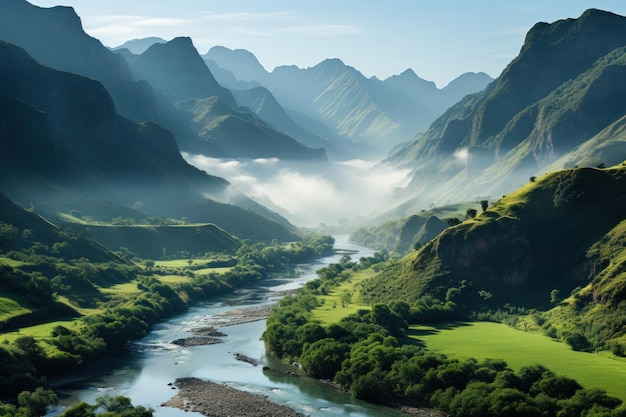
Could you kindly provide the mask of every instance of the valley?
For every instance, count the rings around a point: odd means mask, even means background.
[[[481,71],[462,72],[441,88],[410,68],[386,77],[368,76],[344,58],[328,56],[309,66],[279,65],[270,71],[252,51],[220,45],[180,32],[170,37],[146,36],[107,46],[94,34],[120,33],[122,25],[99,29],[77,12],[87,5],[42,7],[24,0],[0,0],[0,417],[108,417],[210,415],[210,409],[253,416],[278,413],[318,416],[626,416],[626,151],[623,126],[626,115],[626,16],[595,8],[526,27],[521,47],[495,79]],[[218,15],[204,10],[193,17],[140,20],[129,32],[156,24],[192,30],[194,21],[295,22],[291,12]],[[311,25],[303,32],[287,26],[257,38],[277,41],[330,28]],[[228,384],[229,406],[211,400],[216,384]],[[369,36],[351,26],[332,26],[336,37]],[[242,391],[268,398],[256,408],[247,406]],[[200,407],[187,392],[198,387],[210,403]],[[100,24],[134,16],[98,16]]]

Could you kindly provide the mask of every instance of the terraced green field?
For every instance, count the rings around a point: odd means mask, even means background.
[[[480,360],[488,358],[504,359],[512,369],[517,370],[524,366],[537,364],[545,366],[557,374],[566,376],[576,380],[586,388],[598,388],[626,401],[626,360],[609,355],[573,351],[568,345],[553,340],[545,336],[516,330],[504,324],[485,322],[473,322],[471,323],[453,323],[434,326],[413,326],[410,330],[411,337],[421,340],[429,350],[459,359],[474,358]]]

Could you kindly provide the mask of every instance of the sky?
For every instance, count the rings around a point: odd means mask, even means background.
[[[234,49],[245,49],[253,53],[269,72],[279,65],[296,65],[302,68],[311,67],[328,58],[339,58],[347,65],[354,67],[368,77],[374,76],[384,79],[410,68],[421,78],[435,82],[440,89],[464,72],[485,72],[495,79],[518,53],[523,43],[526,32],[537,22],[552,22],[566,18],[576,18],[588,8],[597,8],[626,16],[626,2],[622,0],[581,1],[577,0],[527,0],[522,2],[501,0],[439,0],[435,1],[413,0],[326,0],[304,1],[270,0],[110,0],[104,1],[82,0],[32,0],[31,3],[44,7],[63,5],[73,7],[82,20],[84,30],[107,46],[116,47],[128,40],[156,36],[168,40],[180,36],[189,36],[200,53],[204,54],[213,46],[219,45]]]

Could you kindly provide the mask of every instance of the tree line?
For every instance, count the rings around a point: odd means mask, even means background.
[[[141,265],[121,262],[94,263],[84,259],[67,260],[53,257],[48,254],[36,254],[14,251],[9,255],[25,263],[17,266],[0,265],[3,278],[0,282],[0,290],[25,298],[36,310],[48,316],[27,318],[41,322],[66,318],[79,318],[79,313],[67,304],[59,301],[61,296],[72,298],[76,305],[97,308],[99,312],[75,320],[71,326],[55,326],[48,337],[38,338],[28,335],[21,336],[10,342],[6,340],[0,343],[0,390],[4,397],[16,396],[25,391],[34,392],[49,379],[89,362],[99,360],[103,354],[123,347],[127,342],[144,337],[157,321],[183,311],[194,301],[229,292],[239,287],[252,284],[265,277],[269,271],[324,254],[332,250],[334,239],[329,236],[308,235],[299,242],[284,244],[277,242],[266,244],[245,242],[237,253],[235,266],[223,273],[191,274],[188,282],[177,284],[162,283],[158,275],[168,271],[150,270]],[[134,281],[138,292],[111,296],[105,295],[99,288]],[[0,323],[5,331],[36,323],[22,322],[17,319],[10,319]],[[49,314],[56,307],[64,310],[54,314]]]
[[[409,325],[448,321],[461,318],[462,314],[454,302],[452,293],[446,301],[425,296],[410,304],[399,301],[373,305],[326,327],[313,320],[312,310],[321,304],[317,296],[349,278],[352,271],[361,266],[345,261],[320,269],[318,279],[310,282],[297,294],[283,298],[268,318],[267,327],[263,337],[269,349],[283,359],[300,363],[304,371],[314,377],[332,381],[358,398],[383,404],[402,404],[434,407],[452,416],[573,416],[626,416],[626,409],[620,399],[607,395],[605,391],[584,389],[576,381],[556,374],[541,366],[524,367],[515,373],[503,360],[459,360],[430,352],[415,339],[407,337]],[[364,258],[361,264],[372,265],[372,259]]]

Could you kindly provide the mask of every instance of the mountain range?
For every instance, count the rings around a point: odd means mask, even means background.
[[[33,206],[39,212],[54,219],[75,209],[97,220],[111,221],[104,204],[93,204],[97,200],[128,208],[140,200],[144,213],[180,219],[184,216],[192,222],[212,222],[242,237],[259,239],[294,238],[296,229],[284,219],[237,192],[223,179],[208,175],[184,162],[172,133],[152,122],[135,123],[116,114],[114,102],[103,85],[92,79],[46,67],[38,63],[19,47],[3,42],[0,46],[0,101],[3,110],[0,116],[0,143],[2,147],[0,177],[0,191],[23,206]],[[129,210],[120,208],[118,212],[127,214]],[[130,216],[147,217],[141,213],[135,213]]]
[[[626,158],[626,152],[619,137],[626,112],[626,101],[624,91],[624,47],[626,43],[626,18],[592,8],[576,19],[561,20],[553,23],[538,23],[529,31],[519,54],[506,68],[499,78],[482,91],[466,97],[450,108],[425,131],[396,149],[386,160],[391,166],[408,167],[413,170],[411,183],[406,187],[404,197],[414,199],[414,209],[428,202],[444,203],[452,200],[474,199],[478,196],[500,196],[521,185],[531,176],[537,176],[556,168],[579,166],[613,165]]]
[[[477,74],[467,73],[452,82],[445,88],[440,90],[432,83],[421,79],[411,70],[383,81],[375,77],[367,78],[354,68],[346,65],[339,59],[327,59],[312,67],[304,69],[293,66],[279,66],[271,72],[266,71],[253,54],[245,50],[234,50],[217,46],[212,48],[203,56],[221,84],[234,90],[252,88],[260,85],[268,88],[295,121],[308,127],[307,119],[319,121],[336,137],[366,147],[379,154],[386,151],[427,127],[432,120],[465,95],[481,90],[493,79],[483,73]]]

